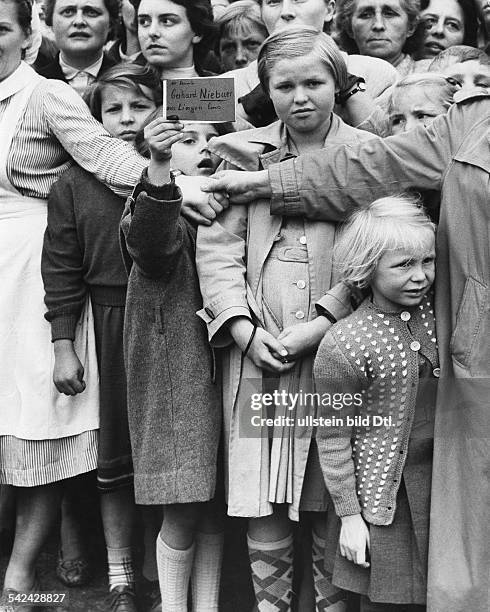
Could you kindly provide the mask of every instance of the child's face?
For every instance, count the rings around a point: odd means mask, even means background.
[[[453,78],[461,84],[462,90],[470,90],[476,88],[486,88],[490,87],[490,65],[486,65],[480,64],[476,59],[460,63],[460,62],[447,67],[442,71],[445,76]]]
[[[390,124],[391,134],[397,134],[408,131],[420,125],[428,126],[439,115],[446,113],[446,108],[436,87],[427,86],[413,85],[400,88],[395,92],[392,102],[392,109],[390,115]]]
[[[210,153],[207,147],[209,140],[219,135],[213,124],[195,123],[184,125],[183,131],[184,135],[183,139],[172,146],[172,168],[181,172],[186,175],[197,176],[210,176],[215,172],[220,159]]]
[[[106,130],[114,137],[133,143],[137,133],[143,126],[148,116],[155,110],[156,106],[151,97],[151,90],[147,90],[148,97],[132,89],[110,85],[104,88],[101,98],[101,113],[102,123]],[[143,87],[142,90],[148,89]]]
[[[311,54],[304,57],[280,60],[272,67],[269,77],[269,94],[274,105],[278,117],[286,124],[293,140],[295,133],[308,134],[316,133],[321,130],[328,130],[335,101],[336,83],[330,70],[319,58]]]
[[[432,235],[427,241],[427,246],[420,255],[404,249],[387,251],[382,255],[370,284],[372,290],[374,303],[385,311],[396,311],[417,306],[430,289],[435,277],[435,241]]]
[[[250,22],[248,25],[237,28],[229,28],[220,39],[219,44],[219,52],[221,62],[225,71],[246,67],[257,58],[261,45],[265,38],[264,33],[257,25]]]

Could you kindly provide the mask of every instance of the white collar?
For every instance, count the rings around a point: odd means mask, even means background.
[[[0,102],[10,97],[18,92],[31,82],[33,78],[36,74],[34,70],[23,61],[22,60],[14,72],[1,82],[0,80]]]
[[[71,80],[80,73],[85,73],[90,75],[96,79],[101,68],[103,61],[104,57],[103,53],[93,64],[82,69],[75,68],[67,63],[64,59],[61,52],[59,58],[59,63],[62,71],[67,81]]]
[[[162,73],[162,79],[180,79],[193,78],[199,76],[197,73],[194,64],[189,67],[179,68],[174,68],[166,70]]]

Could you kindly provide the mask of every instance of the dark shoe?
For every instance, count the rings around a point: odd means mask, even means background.
[[[142,602],[145,611],[150,612],[162,612],[162,605],[160,589],[158,580],[154,581],[143,579],[143,583],[141,586],[142,598]]]
[[[129,585],[125,585],[121,586],[118,586],[110,591],[108,606],[109,605],[108,611],[112,612],[138,612],[136,604],[136,598],[134,590]]]
[[[65,585],[69,587],[77,587],[86,585],[90,581],[91,575],[91,567],[86,558],[82,557],[70,560],[64,560],[60,550],[56,570],[56,574],[59,580]]]

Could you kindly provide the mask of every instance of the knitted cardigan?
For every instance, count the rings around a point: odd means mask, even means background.
[[[378,525],[392,524],[396,508],[396,497],[402,477],[414,415],[418,388],[419,351],[430,361],[435,378],[439,376],[434,317],[430,295],[417,307],[396,313],[386,313],[376,308],[369,299],[364,300],[358,309],[330,329],[319,346],[314,367],[315,380],[319,394],[345,393],[343,408],[328,413],[333,426],[323,426],[318,429],[317,442],[322,470],[338,516],[361,513],[368,522]],[[360,394],[363,402],[351,400],[356,394]],[[348,424],[348,418],[357,417],[354,424]]]

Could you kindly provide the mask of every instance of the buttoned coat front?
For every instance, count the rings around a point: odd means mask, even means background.
[[[429,559],[428,608],[430,612],[448,612],[481,611],[490,609],[490,455],[489,451],[490,427],[489,401],[490,387],[490,160],[490,90],[476,90],[461,97],[446,115],[438,117],[428,129],[417,128],[407,133],[382,140],[375,138],[366,145],[353,150],[344,146],[269,168],[273,190],[272,213],[280,215],[306,214],[309,218],[339,221],[348,211],[380,197],[412,188],[441,190],[440,221],[437,234],[437,270],[435,290],[436,325],[441,366],[441,374],[436,411],[432,513]]]
[[[229,335],[227,324],[233,317],[244,316],[264,327],[262,308],[262,274],[267,257],[281,229],[282,218],[269,215],[269,201],[259,200],[248,206],[233,206],[226,211],[209,227],[200,226],[198,231],[196,257],[204,308],[198,313],[208,326],[209,339],[214,347],[227,347],[223,352],[223,393],[225,440],[225,456],[227,469],[228,513],[233,516],[256,517],[270,515],[273,508],[269,498],[269,483],[274,481],[274,462],[269,453],[290,453],[293,463],[292,476],[288,486],[289,516],[298,521],[301,494],[311,438],[311,430],[289,440],[287,430],[282,438],[274,438],[270,446],[268,439],[250,429],[250,394],[262,391],[262,373],[249,358],[242,358],[242,354]],[[280,121],[266,127],[227,135],[210,141],[210,150],[224,161],[220,169],[258,170],[279,161],[287,154],[285,129]],[[335,223],[304,221],[308,258],[311,305],[305,321],[315,317],[314,303],[331,284],[332,278],[331,254],[335,235]],[[326,141],[330,143],[356,143],[372,136],[348,126],[334,115]],[[291,388],[293,375],[303,376],[294,369],[293,374],[282,376],[280,383],[281,390]],[[307,390],[311,385],[311,375],[299,380],[299,389]],[[311,372],[311,368],[301,368],[302,373]]]

